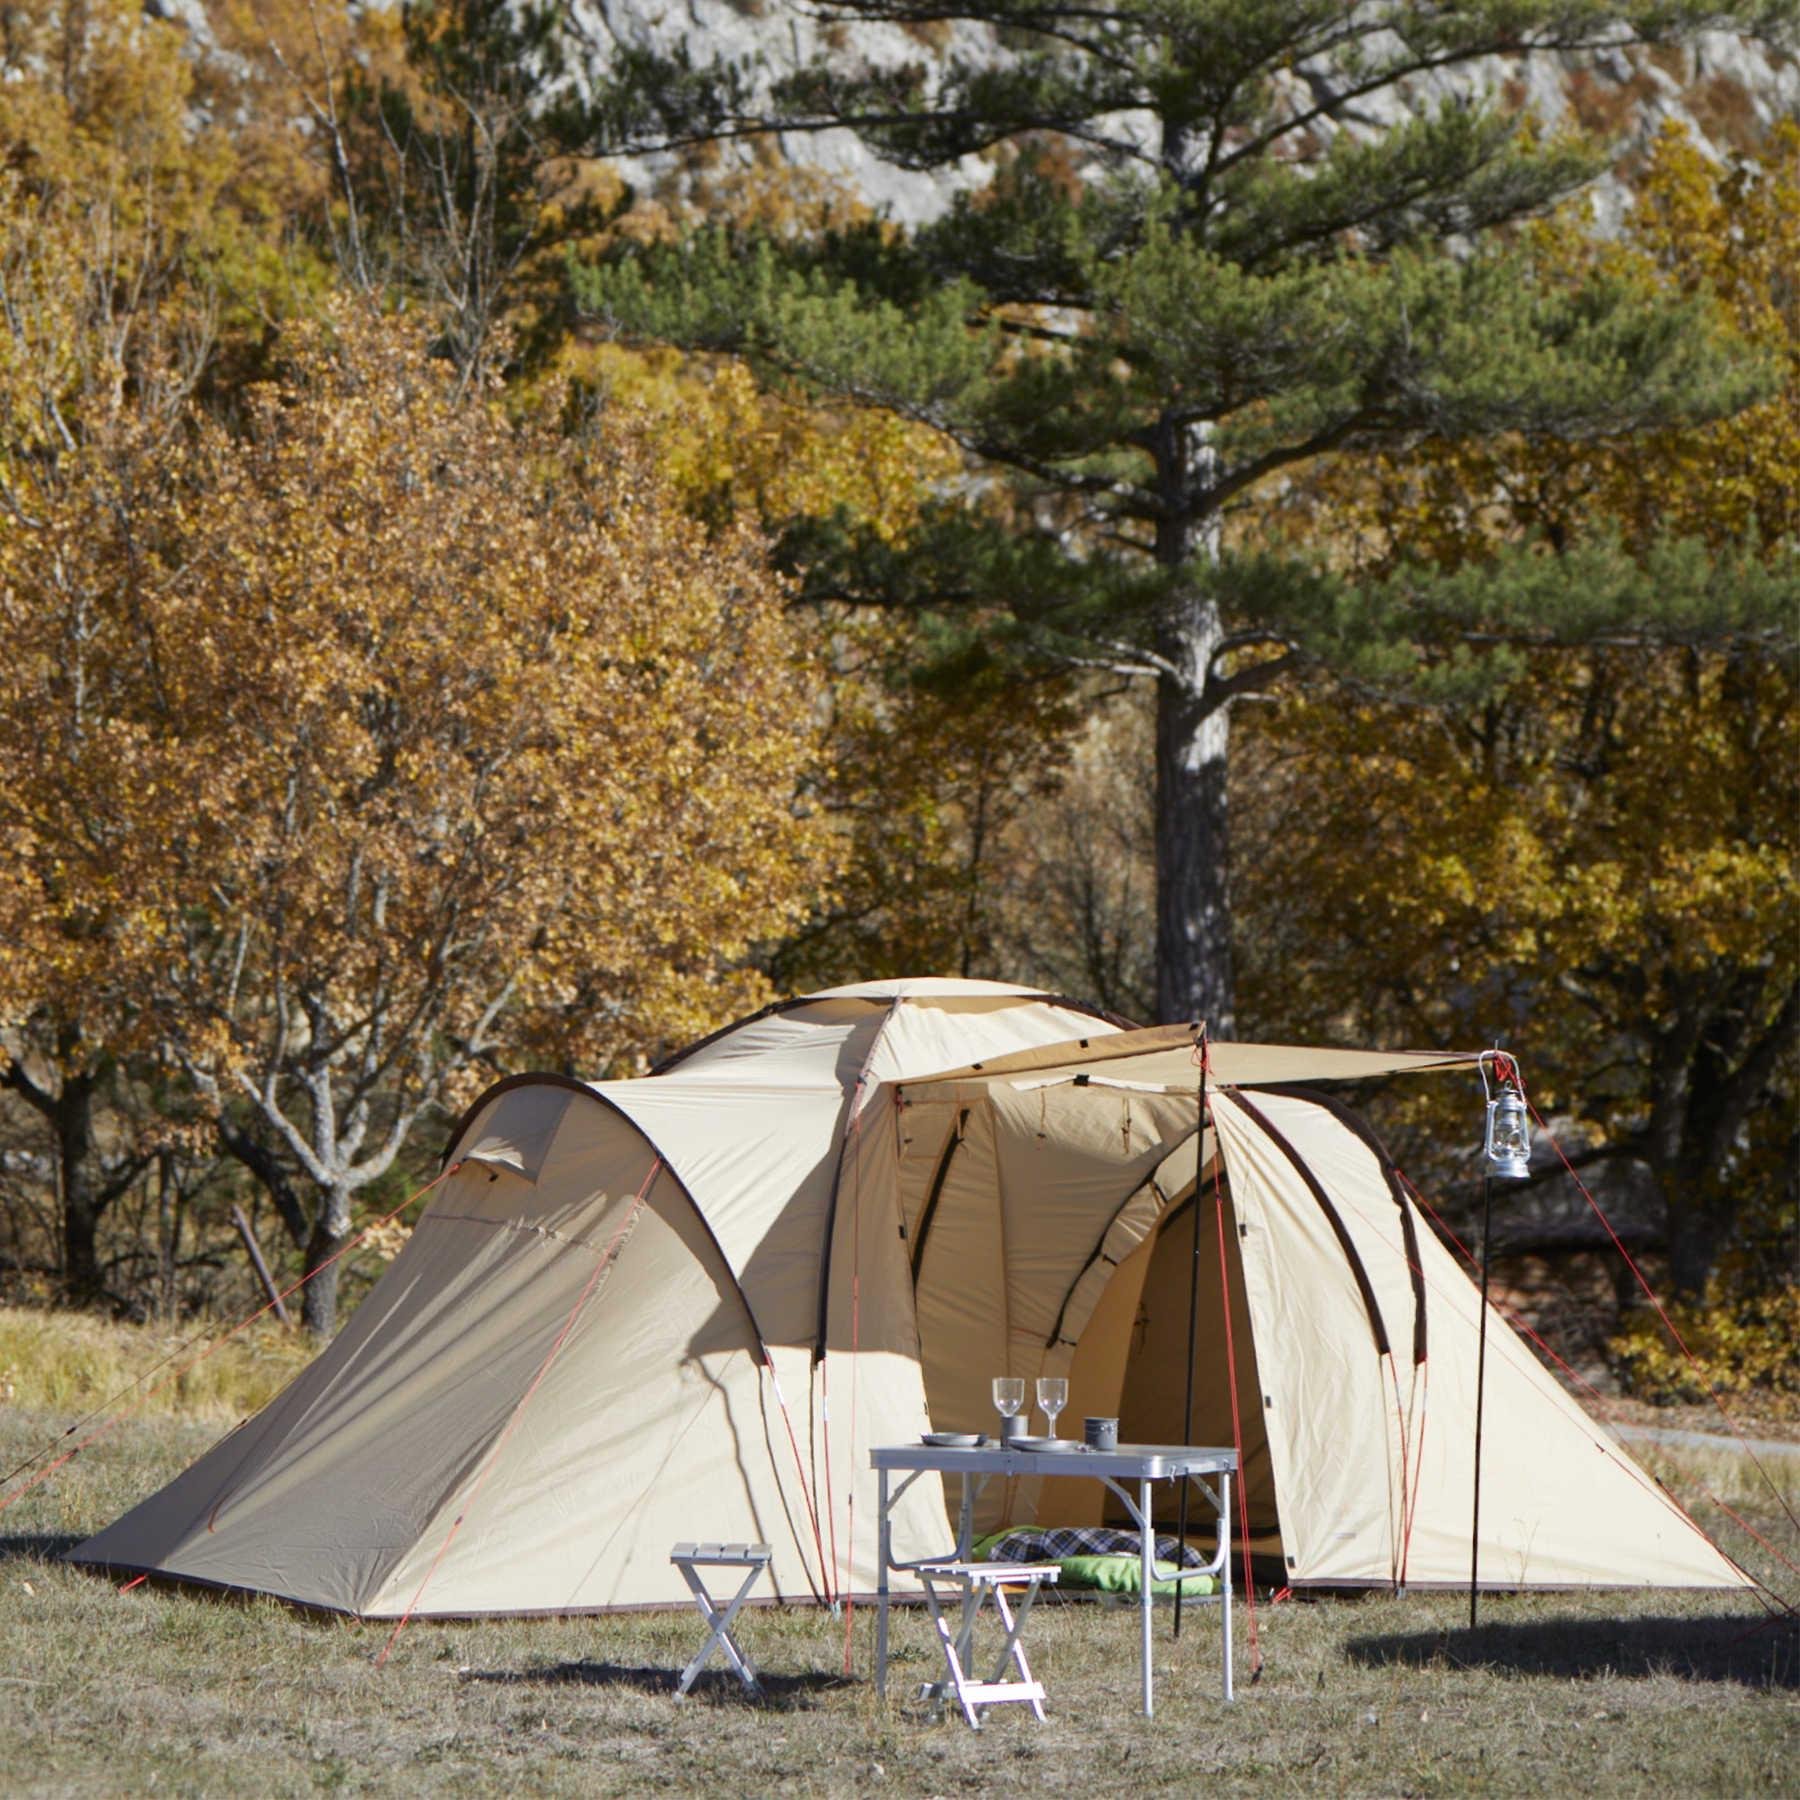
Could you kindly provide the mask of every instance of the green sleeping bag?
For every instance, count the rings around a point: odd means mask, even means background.
[[[997,1562],[1014,1561],[1055,1564],[1060,1570],[1059,1587],[1136,1595],[1142,1590],[1142,1564],[1135,1534],[1093,1528],[1052,1530],[1014,1527],[977,1540],[971,1552],[977,1560]],[[1179,1585],[1185,1598],[1208,1597],[1219,1589],[1215,1576],[1192,1571],[1177,1581],[1174,1577],[1153,1580],[1151,1592],[1156,1597],[1173,1597]],[[1158,1540],[1158,1569],[1172,1569],[1176,1547],[1172,1540]],[[1106,1544],[1106,1549],[1073,1547],[1078,1543],[1086,1545]],[[1009,1553],[994,1554],[1005,1545]]]

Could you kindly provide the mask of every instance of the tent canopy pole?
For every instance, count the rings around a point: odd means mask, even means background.
[[[1194,1191],[1189,1303],[1186,1343],[1183,1444],[1191,1444],[1193,1435],[1194,1370],[1197,1342],[1197,1306],[1201,1247],[1200,1224],[1200,1195],[1204,1171],[1207,1061],[1205,1028],[1201,1029],[1199,1049],[1200,1072],[1198,1090],[1197,1156]],[[1189,1494],[1189,1484],[1181,1484],[1178,1527],[1178,1544],[1173,1635],[1179,1639],[1181,1629]]]
[[[1484,1171],[1480,1306],[1478,1328],[1478,1349],[1474,1433],[1474,1455],[1469,1602],[1471,1631],[1476,1629],[1478,1621],[1478,1583],[1480,1502],[1485,1365],[1491,1260],[1491,1202],[1492,1174]]]

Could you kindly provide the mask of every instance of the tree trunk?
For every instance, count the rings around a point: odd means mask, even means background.
[[[331,1261],[349,1234],[350,1200],[348,1189],[332,1188],[323,1191],[315,1223],[305,1249],[305,1269],[309,1277],[303,1292],[302,1318],[307,1331],[323,1341],[334,1333],[341,1263]]]
[[[179,1314],[179,1246],[185,1211],[185,1192],[176,1177],[173,1153],[165,1149],[158,1153],[158,1231],[159,1315],[165,1323],[173,1322]]]
[[[59,1084],[39,1086],[16,1058],[0,1074],[0,1084],[12,1089],[46,1122],[54,1140],[63,1281],[68,1296],[79,1302],[93,1301],[103,1293],[96,1243],[100,1217],[113,1196],[103,1192],[96,1178],[92,1106],[101,1077],[91,1070],[63,1076]]]
[[[1729,1182],[1721,1182],[1715,1172],[1696,1173],[1690,1163],[1677,1168],[1673,1178],[1662,1180],[1669,1261],[1669,1287],[1672,1297],[1692,1302],[1702,1299],[1719,1257],[1731,1236],[1737,1208],[1737,1195]]]
[[[1213,1036],[1230,1036],[1234,1028],[1228,873],[1228,711],[1220,704],[1208,710],[1202,697],[1205,670],[1221,634],[1216,606],[1195,603],[1177,630],[1165,631],[1161,654],[1194,674],[1178,680],[1166,674],[1159,677],[1156,718],[1157,1007],[1161,1023],[1206,1021]]]
[[[1164,509],[1156,544],[1156,559],[1178,579],[1157,630],[1155,647],[1164,669],[1158,678],[1156,714],[1155,840],[1157,884],[1157,1006],[1159,1023],[1205,1022],[1214,1036],[1230,1036],[1234,1028],[1234,998],[1230,935],[1228,794],[1229,708],[1212,681],[1214,660],[1225,638],[1217,595],[1180,576],[1196,563],[1216,560],[1219,547],[1218,519],[1195,511],[1195,493],[1217,477],[1218,455],[1205,429],[1165,419],[1156,439],[1157,483]]]
[[[1675,1296],[1690,1301],[1700,1300],[1723,1252],[1732,1243],[1743,1196],[1740,1163],[1747,1120],[1760,1104],[1800,1021],[1800,986],[1790,985],[1773,1007],[1762,969],[1714,970],[1677,982],[1653,1059],[1648,1154],[1662,1193],[1669,1258],[1669,1285]]]
[[[305,1252],[314,1234],[315,1222],[305,1205],[290,1171],[272,1149],[244,1131],[221,1119],[218,1128],[219,1143],[225,1152],[240,1162],[262,1185],[269,1196],[295,1248]]]
[[[103,1290],[97,1251],[97,1231],[103,1206],[93,1170],[92,1110],[94,1094],[94,1078],[85,1075],[65,1077],[49,1117],[56,1137],[63,1236],[63,1268],[65,1287],[76,1302],[90,1302],[100,1297]]]
[[[1672,1197],[1668,1203],[1667,1231],[1670,1276],[1669,1283],[1671,1296],[1692,1300],[1702,1295],[1716,1262],[1718,1242],[1714,1221],[1700,1208],[1682,1204]]]

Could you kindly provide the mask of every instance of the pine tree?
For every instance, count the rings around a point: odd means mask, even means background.
[[[629,245],[572,275],[578,305],[621,332],[755,355],[768,370],[819,391],[929,423],[987,473],[902,554],[853,540],[811,546],[814,591],[973,614],[1024,650],[1155,681],[1158,1012],[1231,1029],[1226,776],[1233,703],[1298,669],[1327,667],[1379,680],[1407,671],[1408,584],[1350,592],[1310,552],[1259,529],[1286,473],[1326,456],[1503,433],[1579,438],[1732,411],[1753,394],[1756,376],[1725,351],[1704,298],[1674,305],[1598,268],[1578,286],[1543,279],[1530,247],[1504,229],[1570,196],[1604,166],[1605,147],[1547,136],[1492,102],[1463,98],[1418,103],[1385,128],[1372,128],[1368,108],[1406,98],[1416,80],[1480,57],[1665,39],[1745,13],[1699,6],[1507,0],[1447,8],[1412,0],[950,0],[828,0],[816,61],[772,83],[753,68],[633,55],[594,91],[586,128],[594,148],[643,148],[766,132],[850,128],[888,161],[926,172],[986,153],[995,174],[910,233],[886,223],[807,242],[704,231],[674,245]],[[879,66],[859,54],[882,23],[952,46],[944,55]],[[1763,25],[1792,13],[1750,8]]]

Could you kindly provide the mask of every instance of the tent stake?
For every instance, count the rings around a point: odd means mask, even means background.
[[[1474,1436],[1474,1468],[1469,1607],[1470,1630],[1478,1626],[1478,1586],[1480,1493],[1485,1362],[1491,1255],[1491,1174],[1484,1172],[1480,1310],[1478,1324],[1478,1362]]]
[[[1192,1254],[1185,1379],[1183,1445],[1191,1445],[1193,1434],[1194,1369],[1197,1337],[1197,1304],[1201,1250],[1200,1211],[1203,1176],[1207,1062],[1205,1030],[1202,1026],[1200,1042],[1200,1072],[1198,1096],[1197,1151],[1193,1209]],[[1182,1481],[1180,1490],[1173,1636],[1178,1639],[1181,1632],[1189,1494],[1189,1483]],[[1153,1534],[1153,1520],[1146,1520],[1146,1528]],[[1222,1295],[1223,1303],[1229,1305],[1229,1295]]]

